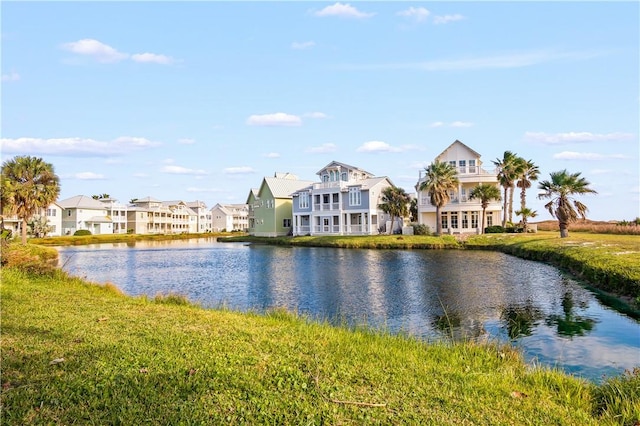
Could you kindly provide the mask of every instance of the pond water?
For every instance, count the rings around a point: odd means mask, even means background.
[[[285,308],[317,319],[350,326],[363,325],[431,340],[449,338],[510,342],[521,349],[529,362],[558,367],[569,373],[597,381],[605,375],[616,375],[640,365],[640,322],[601,304],[595,296],[576,281],[551,266],[489,251],[431,250],[377,250],[283,247],[237,243],[218,243],[213,239],[102,244],[59,248],[61,266],[70,273],[98,283],[112,282],[129,295],[181,294],[205,307],[226,307],[237,310],[264,311],[271,308]]]

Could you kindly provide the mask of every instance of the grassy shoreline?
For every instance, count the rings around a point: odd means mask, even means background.
[[[174,296],[154,299],[124,296],[112,285],[99,286],[54,270],[47,273],[26,272],[15,267],[4,267],[0,290],[2,317],[2,387],[0,393],[0,423],[9,425],[28,424],[446,424],[632,425],[640,420],[640,371],[597,385],[550,369],[526,365],[517,351],[496,345],[420,341],[416,339],[360,329],[350,330],[312,321],[278,310],[263,315],[200,308]]]

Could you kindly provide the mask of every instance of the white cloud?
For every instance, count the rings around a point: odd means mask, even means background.
[[[182,145],[190,145],[195,144],[195,140],[194,139],[186,138],[182,138],[178,140],[178,143]]]
[[[629,140],[634,138],[634,135],[629,133],[618,132],[603,134],[596,134],[589,132],[569,132],[550,134],[543,132],[526,132],[523,138],[527,141],[551,145],[557,145],[575,143],[598,142],[609,142]]]
[[[369,141],[364,143],[364,144],[357,148],[356,152],[365,152],[369,153],[376,152],[400,152],[403,150],[402,148],[394,147],[385,142],[381,141]]]
[[[563,152],[554,154],[552,158],[556,159],[571,160],[593,160],[616,159],[627,159],[628,157],[624,155],[620,154],[605,154],[582,152],[565,151]]]
[[[447,127],[460,128],[464,128],[473,127],[473,122],[457,121],[446,123],[441,121],[437,121],[430,124],[431,129],[432,128]]]
[[[456,14],[452,15],[434,16],[433,21],[434,24],[446,24],[452,22],[459,21],[465,19],[465,17],[459,14]]]
[[[433,72],[450,71],[463,71],[489,69],[503,69],[527,67],[555,61],[568,60],[572,61],[588,59],[603,55],[603,52],[560,52],[549,50],[511,53],[477,57],[469,57],[453,59],[434,60],[419,62],[396,63],[362,64],[345,64],[337,68],[351,71],[374,70],[413,70]]]
[[[77,41],[63,44],[61,48],[80,55],[84,55],[92,57],[102,63],[112,63],[121,61],[129,57],[129,55],[118,51],[112,47],[97,40],[93,39],[84,39]]]
[[[266,158],[279,158],[281,156],[280,153],[272,152],[270,152],[263,155]]]
[[[426,20],[430,13],[426,8],[420,7],[417,8],[413,7],[409,7],[408,9],[397,12],[396,15],[407,18],[413,20],[417,22],[422,22]]]
[[[92,172],[82,172],[74,175],[75,178],[81,180],[101,180],[105,179],[105,176],[101,174],[97,174]]]
[[[317,154],[315,153],[331,153],[336,151],[337,150],[337,146],[335,144],[331,143],[325,143],[320,146],[308,148],[305,152]]]
[[[168,56],[160,54],[146,53],[136,54],[131,55],[131,59],[136,62],[143,63],[154,63],[167,65],[173,63],[174,59]]]
[[[135,173],[131,176],[138,178],[149,178],[150,176],[149,174],[141,172],[136,172],[138,173]]]
[[[467,128],[473,126],[473,123],[470,122],[456,121],[450,124],[451,127],[458,128]]]
[[[343,4],[338,2],[334,4],[326,7],[319,11],[315,12],[315,15],[319,17],[328,17],[333,16],[345,18],[351,18],[360,19],[367,18],[371,17],[375,15],[374,13],[368,13],[360,11],[356,8],[348,4]]]
[[[15,72],[13,72],[6,74],[2,74],[1,79],[2,82],[6,82],[19,81],[21,77],[20,76],[19,74]]]
[[[167,165],[162,168],[161,172],[172,174],[196,175],[204,175],[209,174],[205,170],[197,169],[192,169],[174,165]]]
[[[60,48],[79,55],[90,57],[101,63],[116,63],[130,58],[133,62],[146,63],[152,63],[168,65],[176,62],[172,57],[160,54],[148,53],[137,53],[131,55],[127,53],[121,52],[114,48],[106,44],[94,39],[82,39],[82,40],[62,44]]]
[[[304,117],[319,119],[323,119],[328,118],[330,117],[326,114],[321,112],[311,112],[303,114]]]
[[[240,166],[238,167],[229,167],[224,169],[224,173],[233,175],[240,174],[251,174],[255,173],[255,171],[252,167],[248,166]]]
[[[6,138],[0,139],[0,145],[3,151],[7,153],[34,154],[42,154],[66,156],[113,156],[124,155],[133,151],[155,147],[161,145],[157,142],[151,141],[145,138],[124,136],[115,139],[111,141],[100,141],[88,138],[52,138],[48,139],[36,138],[24,138],[10,139]]]
[[[317,44],[313,41],[308,41],[304,42],[292,42],[291,47],[292,49],[297,50],[302,50],[309,49],[315,46]]]
[[[287,126],[285,127],[300,126],[302,122],[301,118],[295,115],[278,112],[278,113],[259,115],[252,115],[247,119],[246,124],[253,126]]]
[[[592,175],[597,175],[610,174],[614,173],[614,170],[608,169],[593,169],[588,173]]]

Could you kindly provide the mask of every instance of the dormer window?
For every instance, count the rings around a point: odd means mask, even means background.
[[[341,175],[341,179],[342,181],[346,181],[348,180],[348,176],[347,172],[343,172]]]
[[[329,176],[328,174],[324,174],[322,177],[322,181],[324,182],[328,182],[329,180]]]

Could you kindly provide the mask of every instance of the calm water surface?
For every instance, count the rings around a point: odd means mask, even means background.
[[[510,342],[522,349],[528,361],[559,367],[572,374],[598,381],[605,375],[614,375],[640,365],[640,323],[601,304],[592,293],[553,267],[495,252],[444,250],[371,250],[266,246],[237,243],[217,243],[212,238],[179,241],[121,243],[59,248],[61,264],[66,271],[98,283],[113,282],[129,295],[182,294],[206,307],[226,306],[232,309],[262,311],[271,308],[284,308],[338,324],[364,325],[417,336],[429,340],[451,337]]]

